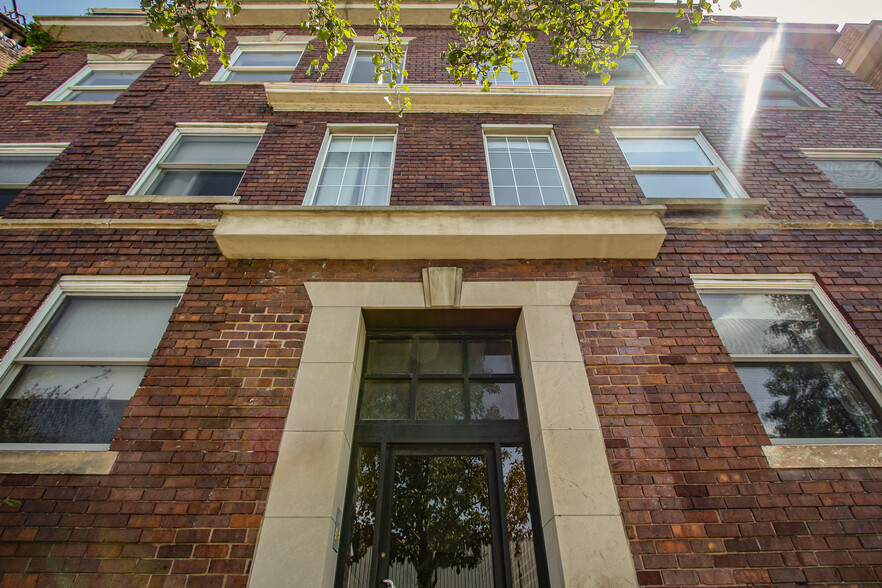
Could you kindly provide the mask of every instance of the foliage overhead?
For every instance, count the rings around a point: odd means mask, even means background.
[[[616,60],[629,51],[632,29],[628,20],[628,0],[459,0],[450,17],[459,37],[441,55],[454,82],[461,85],[464,80],[477,80],[487,91],[504,68],[516,79],[517,73],[511,67],[514,58],[523,56],[529,44],[541,33],[548,37],[553,63],[574,68],[579,72],[600,74],[604,83],[609,80],[609,71],[617,67]],[[185,71],[196,78],[208,69],[208,52],[214,52],[225,66],[230,62],[224,44],[225,29],[216,22],[220,13],[228,19],[240,11],[239,0],[140,0],[151,26],[173,40],[172,68],[176,74]],[[374,22],[381,51],[373,58],[376,69],[374,79],[389,88],[388,103],[400,112],[409,106],[404,65],[405,46],[401,40],[400,7],[398,0],[373,0],[377,11]],[[324,54],[310,62],[309,71],[321,77],[335,57],[346,51],[348,41],[356,36],[352,23],[339,14],[336,0],[305,0],[308,6],[306,19],[300,26],[324,44]],[[725,1],[733,9],[740,7],[740,0],[679,0],[671,8],[681,23],[696,26],[720,10]]]

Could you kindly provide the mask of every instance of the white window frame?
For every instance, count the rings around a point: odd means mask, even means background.
[[[395,161],[397,149],[397,138],[398,124],[362,124],[354,123],[352,124],[328,124],[326,130],[321,147],[317,156],[303,202],[303,206],[333,206],[331,205],[318,205],[314,203],[320,177],[323,170],[332,135],[393,136],[392,154],[385,206],[389,205],[391,201],[391,190],[395,167]]]
[[[90,62],[65,81],[55,90],[44,98],[43,102],[77,102],[68,100],[73,93],[79,90],[116,90],[125,91],[131,85],[79,86],[77,84],[94,72],[108,71],[113,72],[136,73],[141,74],[153,64],[153,60],[147,61],[134,61],[126,61]],[[110,104],[116,100],[98,100],[94,101],[80,101],[87,104],[97,102]]]
[[[182,136],[223,136],[240,135],[263,136],[268,123],[199,123],[179,122],[171,133],[128,191],[126,195],[145,195],[147,190],[162,171],[165,159]],[[210,169],[245,170],[250,163],[243,166],[227,164],[196,166],[189,166],[185,169]]]
[[[882,166],[882,148],[878,149],[848,149],[844,148],[828,149],[815,149],[803,148],[801,150],[805,157],[810,160],[869,161],[873,161]],[[835,185],[851,199],[853,194],[855,198],[860,199],[861,194],[882,194],[882,188],[878,189],[865,189],[844,187],[840,186],[831,179],[829,180]],[[820,168],[819,172],[824,173]]]
[[[617,141],[621,139],[693,139],[711,163],[705,166],[675,165],[654,166],[634,165],[629,165],[633,173],[686,172],[698,173],[702,172],[714,174],[722,189],[728,198],[750,198],[747,193],[740,184],[734,174],[701,132],[700,127],[638,127],[610,127]],[[647,200],[660,201],[670,200],[672,198],[652,198],[646,197]],[[691,200],[700,201],[708,200],[703,198],[691,198]],[[715,198],[712,200],[725,200],[725,198]]]
[[[0,144],[0,156],[5,158],[10,157],[21,157],[46,156],[57,157],[68,147],[69,143],[11,143],[7,144]],[[22,190],[31,184],[6,184],[0,183],[0,189]]]
[[[664,82],[645,57],[639,50],[638,46],[632,44],[626,55],[634,57],[638,62],[654,83],[648,84],[637,84],[621,86],[625,88],[637,88],[646,87],[665,86]],[[609,71],[611,78],[607,85],[612,86],[616,86],[614,78],[616,70]]]
[[[299,64],[306,50],[307,42],[303,41],[293,42],[247,41],[240,42],[230,55],[230,66],[220,68],[211,81],[215,82],[222,81],[228,81],[245,84],[263,84],[265,81],[243,80],[228,80],[229,76],[236,71],[244,73],[288,73],[292,75]],[[293,53],[300,52],[297,63],[293,67],[287,66],[237,66],[236,62],[243,53]]]
[[[539,85],[532,65],[531,60],[527,51],[524,51],[524,54],[522,58],[525,62],[527,72],[529,76],[530,84],[521,84],[517,83],[511,84],[498,84],[501,86],[517,86],[519,85],[528,86],[526,85],[535,86]],[[503,72],[509,73],[506,65],[500,70]],[[480,78],[474,82],[479,85],[481,84]],[[522,59],[516,56],[512,56],[513,61],[514,59]],[[493,83],[495,86],[498,82],[494,80]]]
[[[791,86],[795,92],[801,93],[808,100],[813,103],[813,106],[758,106],[762,108],[828,108],[827,104],[822,101],[807,88],[790,75],[781,65],[770,64],[765,70],[764,77],[775,76],[780,77],[786,84]],[[728,73],[740,74],[746,76],[753,72],[751,64],[723,64],[717,65],[720,69]]]
[[[69,275],[62,277],[12,344],[0,363],[0,396],[6,394],[20,371],[26,365],[37,365],[37,361],[21,362],[20,358],[35,342],[68,296],[104,298],[121,296],[156,297],[183,296],[189,279],[189,275],[149,276],[89,276]],[[110,444],[33,443],[0,443],[0,450],[91,451],[106,451]],[[89,361],[103,361],[105,365],[121,364],[122,359],[126,365],[131,365],[136,360],[146,366],[150,358],[90,358]],[[58,365],[65,363],[65,358],[54,358],[44,364]],[[80,358],[72,358],[70,365],[82,365],[73,362]]]
[[[356,38],[353,43],[349,54],[342,78],[342,83],[349,84],[354,69],[356,56],[359,51],[368,52],[377,52],[382,50],[382,44],[379,40],[373,39],[360,39]],[[409,43],[415,37],[401,37],[401,43],[404,50],[404,55],[402,61],[402,69],[406,70],[407,51]],[[375,83],[383,83],[382,80]]]
[[[484,147],[485,161],[492,205],[496,206],[495,194],[493,185],[487,136],[522,137],[545,137],[549,139],[564,189],[570,206],[578,204],[568,171],[562,156],[560,148],[553,130],[553,125],[538,124],[534,125],[506,125],[482,124],[482,138]],[[541,205],[545,206],[557,206],[555,205]]]
[[[762,274],[748,275],[692,274],[691,278],[696,290],[701,293],[712,294],[800,294],[809,296],[828,323],[847,349],[848,353],[816,355],[798,354],[751,355],[743,354],[729,354],[734,362],[782,362],[791,361],[800,363],[827,362],[849,362],[873,398],[867,400],[882,407],[882,368],[838,310],[833,302],[811,274]],[[871,445],[882,444],[882,438],[849,437],[845,438],[803,438],[769,439],[773,445]]]

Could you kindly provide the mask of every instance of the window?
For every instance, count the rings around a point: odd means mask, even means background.
[[[262,42],[263,43],[240,43],[230,56],[230,65],[219,70],[212,81],[258,82],[263,81],[289,81],[302,56],[303,46],[299,44]]]
[[[825,173],[829,179],[847,194],[857,208],[861,210],[868,219],[882,220],[882,150],[803,150],[807,157]]]
[[[532,465],[513,332],[422,332],[418,334],[379,331],[368,333],[354,442],[353,457],[338,559],[337,584],[350,588],[376,586],[388,577],[398,586],[547,586],[540,525],[532,525],[540,519],[535,499]]]
[[[9,145],[0,145],[0,212],[7,207],[22,189],[26,188],[68,144],[11,144]]]
[[[343,77],[343,83],[363,83],[367,84],[380,83],[384,83],[382,77],[379,82],[374,79],[375,70],[374,57],[382,54],[380,50],[354,48],[351,54]],[[406,52],[402,65],[402,69],[406,64]],[[399,76],[399,83],[403,83],[403,76]]]
[[[512,65],[505,67],[504,65],[496,77],[492,78],[493,84],[500,85],[536,85],[536,81],[526,52],[523,57],[512,56]],[[509,70],[516,72],[517,76],[516,79]]]
[[[724,71],[738,75],[737,81],[740,86],[751,94],[755,91],[759,94],[749,98],[757,100],[757,105],[761,107],[817,107],[826,108],[825,104],[777,64],[769,64],[765,68],[757,70],[762,65],[757,65],[754,60],[743,56],[738,63],[722,63],[719,67]],[[764,77],[761,87],[757,90],[751,90],[752,80],[764,72]]]
[[[736,371],[755,404],[767,433],[774,443],[831,443],[857,439],[877,439],[882,437],[882,413],[880,409],[879,367],[811,275],[777,276],[693,276],[694,282],[720,336],[735,363]]]
[[[618,127],[612,129],[637,181],[647,198],[712,198],[747,197],[735,178],[697,128],[693,127]]]
[[[491,198],[495,205],[569,205],[575,202],[572,189],[551,128],[540,126],[485,126],[484,130],[485,150],[490,178]]]
[[[618,68],[610,71],[611,80],[607,84],[619,86],[661,85],[662,81],[642,55],[632,46],[631,51],[618,59]],[[593,73],[586,76],[588,85],[601,85],[601,74]]]
[[[41,307],[0,364],[0,445],[4,449],[53,449],[104,450],[116,434],[126,406],[140,384],[150,359],[186,286],[187,277],[116,277],[112,278],[65,276]]]
[[[154,62],[150,61],[127,61],[123,62],[101,62],[89,63],[43,100],[45,102],[74,101],[113,101],[139,77]]]
[[[130,190],[130,194],[210,196],[233,196],[254,153],[265,129],[265,123],[204,125],[196,123],[178,123],[177,128],[170,136]]]
[[[397,127],[393,126],[350,127],[331,127],[326,135],[308,191],[307,203],[314,205],[337,206],[381,206],[389,203],[396,138],[395,132]]]
[[[809,92],[790,76],[784,72],[776,74],[768,74],[763,82],[758,105],[762,107],[773,106],[791,106],[810,107],[825,106],[822,102],[811,96]]]

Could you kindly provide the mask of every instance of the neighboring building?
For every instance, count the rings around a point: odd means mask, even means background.
[[[370,79],[372,2],[347,8],[361,35],[316,84],[305,69],[323,47],[299,30],[303,6],[248,1],[227,34],[233,62],[198,79],[170,75],[167,47],[136,12],[98,10],[91,16],[42,19],[61,39],[0,79],[0,194],[5,198],[0,227],[0,526],[0,586],[375,586],[388,576],[401,586],[866,586],[882,584],[882,240],[877,219],[882,215],[882,99],[829,55],[838,35],[834,25],[779,25],[766,19],[730,18],[673,36],[671,6],[631,2],[635,44],[607,86],[550,63],[549,45],[541,37],[490,93],[452,85],[437,55],[454,39],[447,5],[418,2],[402,4],[413,110],[398,118]],[[780,49],[759,65],[754,58],[777,37]]]
[[[848,24],[844,25],[839,39],[830,52],[842,61],[844,67],[878,90],[882,92],[882,21],[873,21],[868,24]]]
[[[17,21],[6,14],[0,13],[0,73],[5,71],[20,60],[30,50],[25,47],[25,40],[26,38],[23,26]]]

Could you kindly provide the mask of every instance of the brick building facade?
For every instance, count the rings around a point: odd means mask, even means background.
[[[305,53],[300,7],[257,8],[246,3],[227,39],[238,52],[228,73],[213,67],[202,80],[172,76],[165,57],[171,51],[135,15],[119,11],[58,19],[60,42],[22,62],[0,80],[0,189],[9,202],[0,218],[0,382],[6,395],[0,408],[0,586],[366,586],[387,576],[408,587],[423,567],[396,542],[407,458],[462,473],[481,462],[483,507],[466,537],[492,536],[440,576],[447,586],[866,586],[882,584],[882,368],[882,246],[877,223],[882,182],[882,96],[835,62],[835,26],[787,25],[738,17],[674,36],[667,8],[632,2],[636,50],[603,88],[553,64],[544,38],[531,45],[521,81],[485,92],[451,85],[437,56],[454,37],[443,6],[416,3],[403,8],[413,110],[400,119],[383,103],[381,87],[356,84],[355,50],[370,53],[371,29],[359,26],[355,49],[337,59],[319,83],[305,73],[322,44]],[[457,370],[423,376],[423,349],[441,349],[446,342],[465,352]],[[382,350],[396,342],[417,368],[387,368],[403,356]],[[777,44],[775,56],[759,66],[754,60],[766,43]],[[513,489],[513,462],[523,464],[523,489]],[[414,396],[394,396],[397,381],[412,382]],[[513,493],[526,501],[520,520],[508,498]],[[355,6],[349,16],[360,26],[370,11]],[[364,497],[377,528],[362,523]],[[396,418],[393,403],[414,405]],[[393,549],[390,566],[376,552]],[[523,544],[535,559],[518,559]]]

